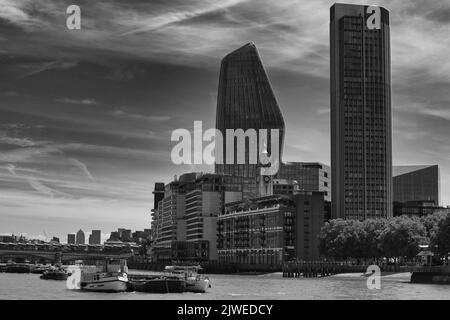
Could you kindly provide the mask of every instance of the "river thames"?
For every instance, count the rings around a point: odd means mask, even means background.
[[[366,278],[358,274],[345,274],[322,278],[299,279],[295,278],[282,278],[281,274],[249,275],[210,275],[212,286],[207,293],[201,294],[192,293],[170,294],[158,294],[134,292],[114,293],[97,293],[66,289],[65,281],[41,280],[38,274],[22,274],[0,273],[0,299],[123,299],[150,300],[169,299],[182,300],[213,299],[249,299],[280,299],[285,300],[300,299],[311,300],[334,299],[359,299],[372,300],[387,299],[392,300],[437,299],[450,299],[450,285],[413,284],[409,282],[410,274],[406,273],[383,276],[381,282],[381,289],[367,289]]]

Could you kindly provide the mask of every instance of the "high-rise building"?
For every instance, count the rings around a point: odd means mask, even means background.
[[[418,166],[394,166],[393,171],[393,176],[394,202],[406,203],[412,201],[420,201],[433,202],[435,206],[440,206],[440,180],[439,165],[420,165]]]
[[[330,8],[331,116],[332,218],[359,219],[386,217],[392,217],[392,148],[390,40],[389,13],[385,8],[363,5],[342,4],[336,3]]]
[[[84,233],[81,229],[77,232],[76,237],[76,244],[85,244],[85,235]]]
[[[70,244],[75,244],[76,240],[76,235],[74,234],[68,234],[67,237],[67,243]]]
[[[249,153],[250,145],[257,148],[257,163],[259,163],[259,136],[257,139],[256,146],[247,139],[245,151],[245,164],[238,164],[237,153],[237,140],[234,144],[234,150],[227,150],[226,141],[226,129],[241,129],[245,132],[249,129],[254,129],[258,135],[259,129],[267,129],[268,135],[267,152],[271,155],[271,148],[270,129],[279,129],[279,148],[280,162],[283,146],[285,125],[282,115],[256,47],[254,43],[249,43],[223,57],[221,65],[217,100],[216,127],[223,135],[223,164],[215,163],[215,173],[247,177],[256,177],[258,165],[250,163]],[[231,164],[226,162],[226,155],[233,151],[235,161]]]
[[[89,244],[101,244],[101,231],[99,230],[92,230],[92,232],[90,236],[89,237]]]
[[[324,193],[326,201],[331,201],[331,172],[330,167],[324,164],[316,162],[285,162],[287,163],[282,163],[278,172],[275,177],[274,186],[274,194],[280,191],[284,194],[289,194],[289,192],[283,192],[283,188],[293,190],[294,183],[296,186],[296,190],[305,191],[312,191],[316,192],[319,191]],[[282,184],[282,188],[279,188],[276,184],[281,182],[277,180],[278,178],[286,182]]]

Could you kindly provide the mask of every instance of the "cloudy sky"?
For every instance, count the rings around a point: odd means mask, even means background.
[[[60,236],[65,240],[67,233],[82,230],[101,229],[105,234],[119,227],[142,229],[149,227],[153,184],[158,181],[169,182],[174,175],[200,168],[172,165],[169,154],[174,144],[170,140],[171,131],[178,128],[193,129],[193,120],[202,120],[205,128],[214,127],[216,99],[220,61],[224,55],[249,41],[255,42],[265,65],[286,121],[287,131],[284,160],[330,162],[329,127],[329,8],[334,1],[264,0],[156,0],[100,1],[0,0],[0,233],[25,233],[29,235]],[[446,0],[427,0],[405,1],[394,0],[377,2],[391,11],[394,164],[440,164],[443,204],[450,204],[450,94],[450,3]],[[71,3],[81,6],[82,30],[67,30],[66,25],[66,9]]]

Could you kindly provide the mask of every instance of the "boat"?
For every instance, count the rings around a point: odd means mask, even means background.
[[[166,274],[170,274],[179,278],[184,279],[186,286],[186,291],[190,292],[201,293],[205,293],[209,287],[211,289],[211,282],[209,278],[202,275],[198,274],[198,271],[202,269],[200,266],[166,266],[164,272]]]
[[[107,261],[105,265],[96,266],[96,267],[93,273],[91,268],[82,268],[81,270],[80,289],[85,291],[106,292],[126,292],[129,286],[127,273],[128,269],[126,265],[126,260],[121,260],[119,261]]]
[[[70,276],[70,273],[68,273],[62,268],[53,268],[46,270],[40,277],[41,279],[48,280],[67,280],[68,276]]]
[[[131,285],[131,289],[138,292],[157,293],[180,293],[184,292],[186,288],[186,284],[185,280],[181,278],[176,276],[171,276],[159,275],[157,276],[148,276],[140,279],[134,278],[130,281]]]
[[[10,273],[30,273],[33,271],[34,267],[34,265],[29,263],[21,263],[11,262],[6,265],[6,269],[5,272]]]
[[[5,272],[7,268],[7,264],[5,263],[0,263],[0,272]]]
[[[37,274],[43,274],[47,271],[51,269],[51,266],[49,265],[42,265],[38,264],[40,265],[35,265],[33,271],[32,269],[32,273]]]

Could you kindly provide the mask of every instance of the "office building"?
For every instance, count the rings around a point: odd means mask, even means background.
[[[256,47],[254,43],[249,43],[223,57],[221,65],[217,100],[216,127],[223,135],[223,164],[215,163],[215,173],[247,177],[256,177],[258,165],[249,163],[249,147],[250,140],[246,143],[245,164],[237,164],[237,148],[235,142],[233,150],[226,150],[226,129],[241,129],[245,131],[252,128],[258,133],[258,129],[267,129],[270,135],[270,129],[279,129],[279,154],[281,159],[284,137],[285,125],[282,115]],[[232,164],[226,163],[226,154],[234,152],[234,160]],[[257,161],[259,164],[259,152],[258,141],[255,146],[257,151]],[[269,142],[266,147],[269,154],[271,153],[271,146]]]
[[[418,166],[394,166],[393,171],[393,176],[394,202],[398,202],[403,203],[413,201],[421,201],[432,202],[436,206],[440,206],[440,174],[438,165],[422,165]]]
[[[420,217],[440,212],[450,213],[450,208],[446,208],[436,205],[433,200],[429,201],[414,201],[398,202],[394,202],[393,206],[393,210],[394,216],[406,215],[410,217]]]
[[[389,12],[383,7],[374,8],[363,5],[343,4],[335,3],[330,10],[330,33],[331,121],[332,211],[333,218],[358,219],[392,217],[392,136],[390,39]]]
[[[279,171],[275,177],[274,184],[274,195],[278,192],[283,192],[283,188],[292,190],[295,183],[297,190],[304,191],[319,191],[324,193],[326,201],[331,201],[331,171],[330,167],[324,164],[316,162],[287,162],[281,164]],[[276,186],[277,183],[282,185]]]
[[[95,245],[97,244],[101,244],[101,231],[99,230],[92,230],[92,232],[90,236],[89,237],[89,244]]]
[[[85,235],[84,233],[81,229],[77,232],[76,237],[76,244],[85,244]]]
[[[67,244],[75,244],[76,242],[76,235],[74,234],[68,234],[67,237]]]

